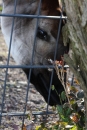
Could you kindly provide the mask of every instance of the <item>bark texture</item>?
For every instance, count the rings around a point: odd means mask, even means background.
[[[84,91],[85,98],[86,114],[86,123],[85,121],[86,130],[87,130],[87,0],[64,0],[64,3],[63,0],[60,1],[63,2],[64,6],[65,6],[65,10],[67,17],[67,24],[64,26],[63,31],[63,36],[64,44],[70,43],[68,44],[70,44],[70,48],[69,55],[65,55],[64,58],[67,63],[70,67],[73,72],[79,81],[81,85],[81,87]],[[78,71],[78,64],[79,66],[80,71]]]

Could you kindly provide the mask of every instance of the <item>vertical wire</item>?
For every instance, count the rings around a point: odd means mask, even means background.
[[[7,62],[7,66],[6,70],[5,75],[4,88],[2,96],[2,101],[1,110],[1,114],[0,112],[1,116],[3,111],[5,98],[6,87],[6,83],[8,71],[8,69],[10,57],[11,46],[13,33],[14,25],[14,21],[15,17],[13,17],[12,25],[11,30],[10,41],[8,55]],[[17,0],[15,0],[14,5],[14,16],[16,12],[16,8]],[[0,118],[0,124],[1,126],[2,115]]]
[[[37,18],[35,31],[34,40],[33,48],[32,55],[31,64],[30,62],[31,66],[33,63],[34,53],[36,41],[36,37],[38,25],[39,21],[38,17],[40,14],[40,9],[42,0],[40,0],[39,3],[38,10],[38,14]],[[27,104],[29,91],[30,85],[30,80],[32,69],[33,68],[30,68],[29,73],[28,81],[27,92],[25,102],[24,115],[25,115]],[[22,129],[23,129],[24,121],[25,117],[23,115],[22,125]]]
[[[56,44],[54,58],[54,62],[56,60],[56,56],[58,47],[60,34],[62,21],[63,8],[62,6],[62,11],[60,17],[60,22],[59,23],[57,37]],[[53,79],[54,69],[53,69],[51,74],[50,85],[48,97],[48,101],[46,113],[46,117],[48,114],[49,104],[51,92],[52,81]],[[59,20],[59,19],[58,18],[58,20]]]

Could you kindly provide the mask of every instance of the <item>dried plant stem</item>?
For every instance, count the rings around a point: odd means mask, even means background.
[[[55,66],[55,69],[59,79],[61,82],[64,88],[68,101],[68,102],[70,106],[71,109],[71,106],[70,101],[68,95],[68,94],[65,83],[64,82],[64,70],[63,66],[60,72],[60,68],[59,70],[57,63]],[[60,75],[60,73],[61,73],[61,74]]]

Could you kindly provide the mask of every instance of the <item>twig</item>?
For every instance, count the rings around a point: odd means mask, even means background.
[[[64,79],[64,68],[62,66],[61,72],[61,76],[60,74],[60,70],[57,64],[55,65],[55,69],[59,79],[61,82],[63,86],[68,100],[70,107],[71,109],[70,99],[69,101],[68,93],[65,86]]]

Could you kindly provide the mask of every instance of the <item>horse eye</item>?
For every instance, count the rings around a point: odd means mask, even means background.
[[[48,41],[49,41],[49,36],[46,31],[45,31],[42,29],[38,27],[37,32],[37,37],[43,40]]]

